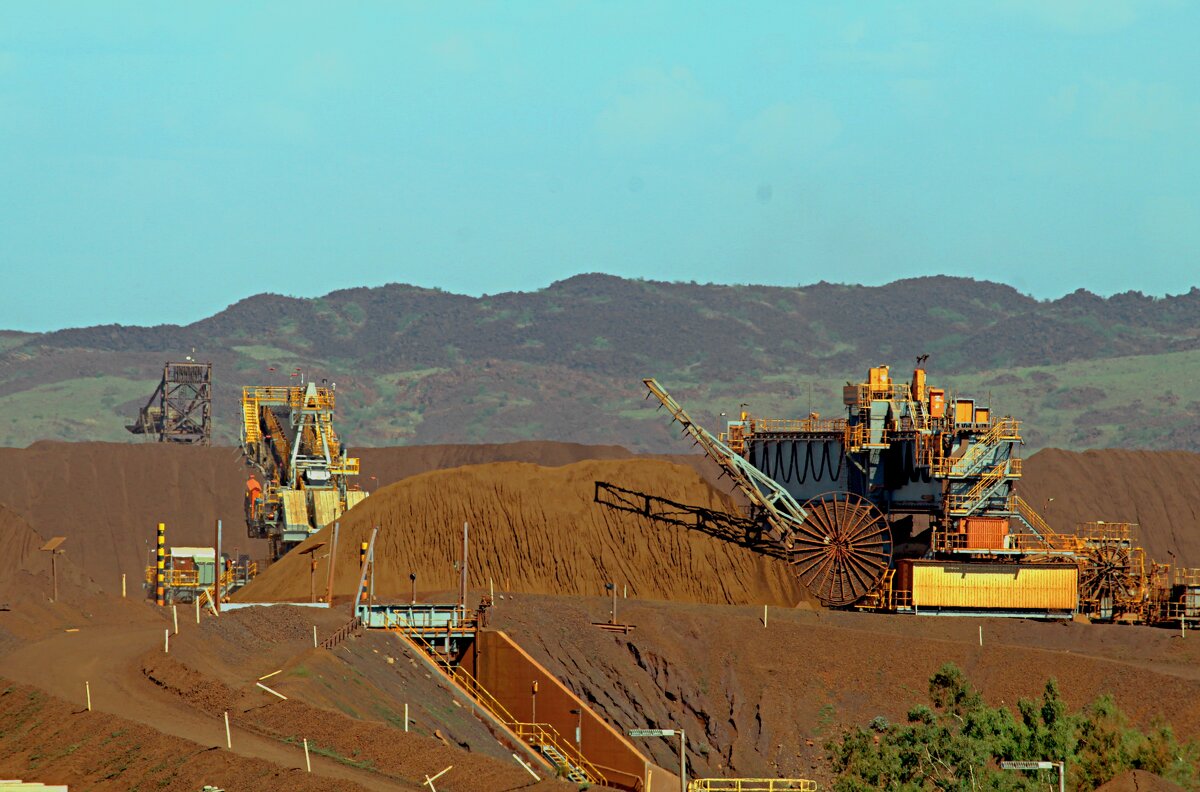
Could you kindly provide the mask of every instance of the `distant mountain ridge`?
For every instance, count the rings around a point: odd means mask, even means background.
[[[218,430],[225,441],[236,440],[237,389],[296,369],[339,382],[341,424],[359,445],[548,439],[619,443],[643,450],[677,450],[668,434],[637,414],[643,376],[655,376],[688,396],[688,408],[715,421],[720,410],[747,400],[758,414],[796,415],[812,407],[837,410],[836,389],[844,380],[858,380],[870,364],[890,363],[902,372],[917,354],[930,354],[930,377],[951,378],[951,385],[985,387],[1016,402],[999,408],[1024,415],[1036,439],[1072,447],[1097,440],[1122,445],[1185,447],[1166,418],[1200,412],[1187,396],[1200,359],[1200,289],[1160,299],[1132,292],[1105,298],[1080,290],[1053,301],[1039,301],[1003,284],[946,276],[914,278],[874,287],[822,283],[801,287],[699,285],[586,274],[534,291],[472,297],[400,284],[342,290],[312,299],[263,294],[241,300],[213,316],[185,326],[132,327],[107,325],[42,333],[0,332],[0,442],[21,445],[36,439],[125,439],[121,425],[149,395],[163,362],[191,352],[216,364]],[[1136,408],[1126,382],[1101,388],[1072,369],[1117,358],[1116,369],[1147,370],[1178,402],[1157,412],[1146,393]],[[1069,432],[1068,410],[1121,412],[1133,408],[1124,422],[1097,418]],[[1079,404],[1043,404],[1050,381],[1055,389],[1093,387]],[[1130,421],[1140,410],[1148,421]]]

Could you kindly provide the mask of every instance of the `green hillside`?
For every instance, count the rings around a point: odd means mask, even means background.
[[[862,378],[868,366],[888,362],[901,377],[918,354],[928,354],[930,379],[1023,419],[1028,445],[1073,448],[1108,446],[1200,449],[1191,429],[1200,419],[1200,405],[1189,386],[1200,374],[1200,290],[1161,299],[1130,292],[1104,299],[1081,291],[1054,301],[1037,301],[1001,284],[946,277],[911,279],[877,287],[819,284],[797,288],[661,283],[587,274],[533,292],[471,297],[401,285],[341,291],[313,300],[261,294],[188,326],[78,328],[43,334],[0,333],[0,444],[21,446],[40,439],[137,440],[123,429],[156,385],[163,362],[192,352],[214,362],[217,441],[236,443],[240,386],[299,382],[293,373],[338,383],[340,429],[352,445],[503,441],[536,438],[622,444],[640,450],[681,450],[681,442],[643,399],[642,377],[655,376],[700,420],[711,426],[745,402],[756,416],[839,415],[842,383]]]

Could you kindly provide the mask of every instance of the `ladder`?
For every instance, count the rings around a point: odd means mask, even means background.
[[[565,755],[554,746],[548,743],[540,743],[536,747],[555,767],[563,770],[567,779],[576,783],[586,783],[591,781],[588,775],[569,761]]]
[[[250,397],[249,398],[244,395],[242,400],[243,414],[243,430],[245,443],[250,444],[257,443],[261,438],[261,433],[259,428],[257,399]]]

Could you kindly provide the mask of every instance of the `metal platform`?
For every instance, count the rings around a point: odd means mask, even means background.
[[[404,604],[392,603],[360,603],[356,608],[356,615],[367,629],[391,629],[398,628],[409,634],[414,634],[428,640],[436,638],[473,638],[477,628],[477,622],[473,615],[467,617],[459,604],[433,603]]]

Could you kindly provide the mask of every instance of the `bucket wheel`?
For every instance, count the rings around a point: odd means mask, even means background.
[[[1088,543],[1085,552],[1086,562],[1080,569],[1079,588],[1081,597],[1084,601],[1092,604],[1102,618],[1108,618],[1123,605],[1135,601],[1138,595],[1141,581],[1135,572],[1131,549],[1126,542],[1102,540]]]
[[[804,524],[793,532],[794,545],[791,549],[791,561],[802,584],[826,606],[845,606],[859,601],[877,586],[890,566],[892,539],[889,525],[877,508],[863,497],[847,492],[829,492],[809,500],[803,507],[808,516]]]

